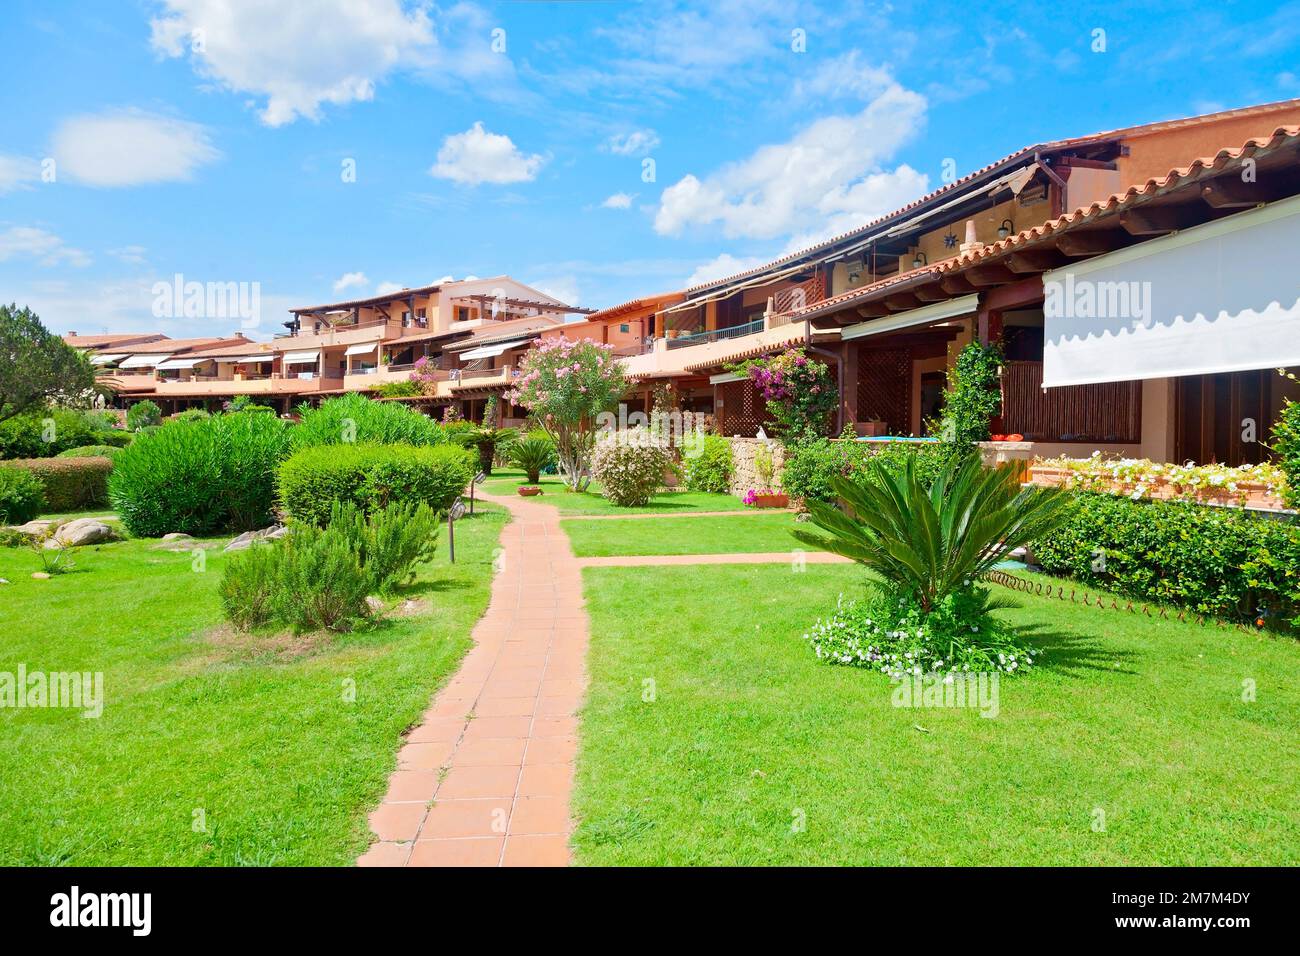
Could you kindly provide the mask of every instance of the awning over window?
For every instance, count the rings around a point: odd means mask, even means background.
[[[1300,196],[1238,214],[1045,274],[1043,385],[1049,387],[1262,369],[1300,365],[1300,284],[1296,281],[1295,253],[1300,240]]]
[[[186,358],[169,359],[160,363],[156,366],[158,370],[180,370],[192,368],[199,364],[209,360],[202,357],[184,357]]]
[[[508,350],[525,345],[531,340],[522,339],[478,347],[465,352],[458,353],[459,358],[466,360],[494,357],[499,355]]]
[[[121,361],[119,368],[123,369],[144,368],[152,368],[157,366],[162,362],[167,360],[170,357],[166,355],[133,355]]]
[[[379,343],[373,342],[351,345],[346,348],[345,352],[345,356],[349,357],[357,355],[362,355],[369,354],[375,351]]]
[[[936,324],[976,312],[978,308],[978,295],[974,294],[921,307],[897,314],[855,324],[841,329],[841,340],[847,340],[895,331],[905,328]]]
[[[307,351],[288,352],[284,354],[283,363],[289,364],[315,363],[319,360],[320,354],[319,350]]]
[[[269,354],[250,356],[224,356],[216,357],[215,361],[219,363],[239,364],[262,363],[268,363],[273,361],[273,355]]]
[[[110,364],[119,360],[126,356],[122,354],[97,354],[90,357],[91,364],[98,366]]]

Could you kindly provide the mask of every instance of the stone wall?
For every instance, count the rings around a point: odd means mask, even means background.
[[[774,465],[773,490],[780,491],[780,478],[784,463],[784,446],[779,442],[770,438],[765,441],[755,438],[728,438],[732,448],[733,467],[730,491],[737,496],[742,496],[750,489],[763,490],[755,464],[755,456],[759,447],[766,444],[771,453]]]

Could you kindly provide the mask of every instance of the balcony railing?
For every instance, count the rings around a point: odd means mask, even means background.
[[[765,326],[765,321],[761,319],[739,325],[681,336],[668,340],[667,344],[669,349],[674,349],[711,343],[740,337],[762,331]]]

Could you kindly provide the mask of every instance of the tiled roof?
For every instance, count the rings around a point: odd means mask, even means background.
[[[1164,176],[1154,177],[1139,185],[1134,185],[1099,202],[1094,202],[1058,218],[1024,230],[1003,240],[928,265],[891,276],[869,285],[856,288],[790,313],[794,320],[828,313],[857,301],[875,297],[889,287],[924,279],[937,279],[988,259],[1038,244],[1049,237],[1080,228],[1101,218],[1116,214],[1138,202],[1221,172],[1263,151],[1272,152],[1300,141],[1300,126],[1281,126],[1271,136],[1252,138],[1239,147],[1222,149],[1212,156],[1196,158],[1186,166],[1172,169]]]
[[[840,243],[861,235],[890,221],[901,217],[1002,167],[1030,157],[1039,152],[1067,149],[1104,141],[1252,115],[1258,115],[1300,106],[1300,98],[1238,109],[1146,124],[1042,143],[1023,148],[921,197],[890,213],[868,222],[861,226],[770,262],[729,276],[693,286],[685,290],[688,294],[722,285],[776,268],[823,251]]]
[[[289,312],[296,313],[337,311],[354,308],[380,304],[401,299],[414,295],[427,295],[439,290],[444,283],[435,284],[414,288],[405,288],[379,295],[364,298],[306,307],[291,308]]]
[[[236,344],[255,344],[239,335],[234,337],[215,337],[180,339],[169,339],[137,345],[123,346],[124,350],[132,354],[176,354],[204,350],[208,347]]]
[[[597,311],[586,316],[588,322],[592,322],[615,317],[624,313],[636,311],[650,307],[657,307],[672,300],[682,300],[685,296],[685,292],[675,291],[644,296]]]
[[[705,361],[684,365],[685,370],[692,372],[699,372],[752,358],[756,358],[769,353],[804,341],[807,335],[804,322],[793,322],[789,327],[789,334],[761,344],[750,344],[742,347],[738,344],[744,339],[737,339],[738,348],[717,355]],[[832,334],[813,330],[814,341],[820,340],[824,341],[832,337],[838,340],[838,329]]]
[[[84,335],[69,333],[62,336],[65,343],[76,348],[98,348],[135,343],[141,344],[167,339],[162,333],[115,333]]]
[[[556,318],[545,316],[530,316],[517,319],[491,322],[474,329],[471,335],[456,342],[456,352],[523,336],[533,332],[540,333],[560,327],[564,324]]]

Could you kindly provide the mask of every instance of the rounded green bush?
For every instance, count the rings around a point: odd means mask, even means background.
[[[69,449],[61,452],[55,457],[64,458],[104,457],[114,461],[121,451],[121,446],[101,444],[102,445],[87,445]]]
[[[291,432],[291,442],[294,450],[317,446],[370,443],[418,445],[439,445],[447,440],[442,428],[430,418],[399,403],[374,401],[357,392],[324,401],[315,409],[304,408],[301,412],[302,420]]]
[[[51,457],[70,448],[100,444],[128,444],[132,437],[124,431],[112,429],[104,413],[64,409],[48,409],[21,414],[0,422],[0,459],[23,459]]]
[[[74,511],[89,507],[104,505],[108,499],[107,493],[108,481],[113,465],[110,459],[103,455],[86,457],[60,457],[17,460],[7,463],[10,467],[27,472],[41,484],[44,494],[44,510],[53,512]]]
[[[147,398],[132,405],[127,412],[126,422],[128,430],[135,431],[148,426],[154,426],[160,424],[162,417],[161,409],[156,403]]]
[[[733,459],[730,441],[718,435],[706,435],[697,450],[688,445],[683,460],[685,471],[686,485],[689,490],[722,494],[728,493],[733,469]],[[693,449],[699,452],[695,455],[689,454]]]
[[[37,516],[45,507],[45,498],[42,483],[34,476],[26,471],[9,467],[0,467],[0,524],[23,524]]]
[[[215,416],[208,419],[171,422],[152,432],[145,432],[118,455],[109,483],[110,499],[130,534],[139,537],[155,537],[172,532],[207,534],[224,530],[241,531],[270,525],[273,515],[275,469],[287,450],[287,429],[281,419],[255,413]]]
[[[657,489],[662,485],[665,471],[671,463],[671,459],[659,442],[646,429],[630,429],[606,438],[597,443],[592,459],[592,475],[600,484],[605,498],[620,507],[644,506]]]
[[[292,517],[319,525],[327,522],[334,502],[349,502],[369,513],[395,502],[426,504],[438,511],[447,509],[474,476],[474,455],[466,449],[449,444],[426,447],[403,445],[360,444],[310,447],[299,450],[279,467],[278,487],[281,504]]]

